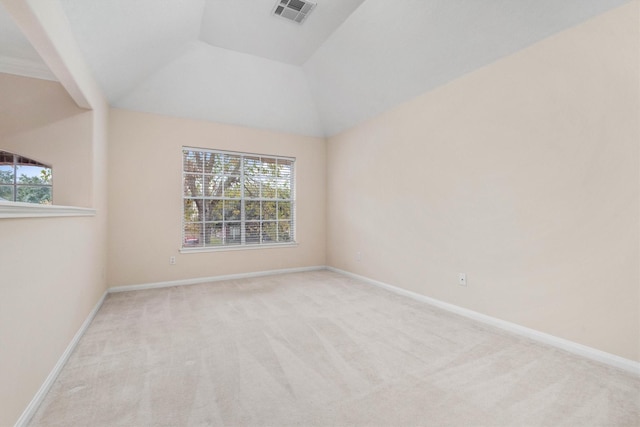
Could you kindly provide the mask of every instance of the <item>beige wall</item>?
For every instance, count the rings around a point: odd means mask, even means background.
[[[59,83],[0,74],[0,148],[20,153],[53,165],[54,204],[94,207],[98,210],[95,217],[19,219],[0,219],[0,427],[13,425],[33,398],[106,288],[106,125],[108,109],[98,99],[92,112],[78,108]]]
[[[246,128],[114,109],[110,113],[109,180],[109,258],[108,281],[110,286],[118,286],[279,269],[325,265],[325,143],[323,139]],[[297,209],[297,247],[184,254],[179,253],[181,241],[182,198],[182,146],[188,146],[296,157]],[[169,265],[169,256],[177,256],[177,265]]]
[[[94,125],[106,121],[105,111],[89,111],[77,108],[58,83],[0,74],[0,85],[3,96],[3,113],[14,116],[20,111],[20,120],[0,125],[0,148],[19,153],[53,165],[54,204],[99,207],[96,217],[78,218],[0,219],[0,361],[0,426],[13,425],[38,390],[105,289],[105,191],[98,195],[99,203],[93,203],[92,184],[97,188],[106,181],[94,172],[102,168],[93,157],[94,151],[104,151],[104,136],[94,137]],[[27,107],[26,100],[34,105],[33,116]]]
[[[0,112],[0,149],[5,150],[36,159],[52,166],[54,187],[53,200],[55,204],[86,207],[91,206],[92,162],[92,132],[93,112],[78,107],[58,82],[48,81],[0,73]]]
[[[639,278],[639,66],[638,2],[633,2],[452,82],[329,140],[328,145],[328,264],[416,292],[637,361],[640,360]],[[467,272],[468,287],[457,286],[457,273]]]

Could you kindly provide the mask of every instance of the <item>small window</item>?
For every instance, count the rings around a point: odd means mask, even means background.
[[[244,153],[183,148],[183,248],[237,247],[259,245],[278,245],[295,243],[295,222],[294,173],[295,159]]]
[[[22,156],[5,151],[0,151],[0,201],[8,201],[52,205],[52,170],[51,166],[36,161]]]

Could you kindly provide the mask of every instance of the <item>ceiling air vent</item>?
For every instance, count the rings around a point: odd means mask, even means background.
[[[274,9],[273,14],[301,24],[309,15],[316,5],[316,3],[308,0],[278,0]]]

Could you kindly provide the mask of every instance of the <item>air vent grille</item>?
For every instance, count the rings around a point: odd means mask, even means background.
[[[278,0],[274,8],[273,14],[300,24],[302,24],[317,4],[307,0]]]

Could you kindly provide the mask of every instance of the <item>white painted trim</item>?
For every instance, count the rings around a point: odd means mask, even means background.
[[[131,285],[112,287],[108,289],[108,293],[115,293],[142,290],[178,286],[183,286],[229,280],[260,277],[283,274],[322,270],[327,269],[324,265],[307,267],[283,269],[225,275],[208,277],[204,277],[171,281]]]
[[[181,286],[202,283],[206,283],[227,280],[247,278],[267,276],[290,273],[324,270],[326,266],[313,266],[307,267],[273,270],[249,273],[244,273],[210,277],[154,283],[116,287],[107,289],[93,309],[89,314],[40,388],[15,424],[15,427],[22,427],[26,426],[35,414],[48,392],[67,362],[69,358],[99,310],[108,294],[131,291],[176,286]]]
[[[101,307],[108,292],[104,292],[102,296],[87,317],[51,371],[46,379],[29,404],[16,422],[15,427],[22,427],[27,425],[36,412],[65,365],[97,313]]]
[[[21,58],[18,58],[0,55],[0,73],[4,73],[9,74],[51,81],[58,81],[55,76],[44,63]]]
[[[96,209],[88,208],[54,205],[45,205],[25,203],[0,201],[0,219],[23,218],[61,217],[86,216],[96,216]]]
[[[229,251],[254,250],[264,249],[285,248],[292,248],[298,246],[298,242],[294,242],[290,243],[266,244],[250,245],[252,244],[214,247],[203,247],[187,248],[187,247],[179,249],[179,252],[187,254],[192,253],[222,252]]]
[[[510,332],[569,352],[631,373],[640,376],[640,363],[609,353],[545,333],[461,307],[432,298],[382,282],[332,267],[328,266],[325,269],[360,280],[364,282],[390,291],[437,307],[448,311]]]
[[[16,423],[14,427],[21,427],[26,426],[36,412],[43,400],[102,305],[107,294],[140,290],[206,283],[228,280],[259,277],[291,273],[324,270],[332,271],[390,291],[440,308],[530,339],[556,347],[580,356],[606,364],[640,376],[640,363],[573,342],[483,314],[378,281],[343,270],[328,266],[313,266],[307,267],[273,270],[171,281],[114,287],[107,289],[93,309],[89,314],[44,382]]]

